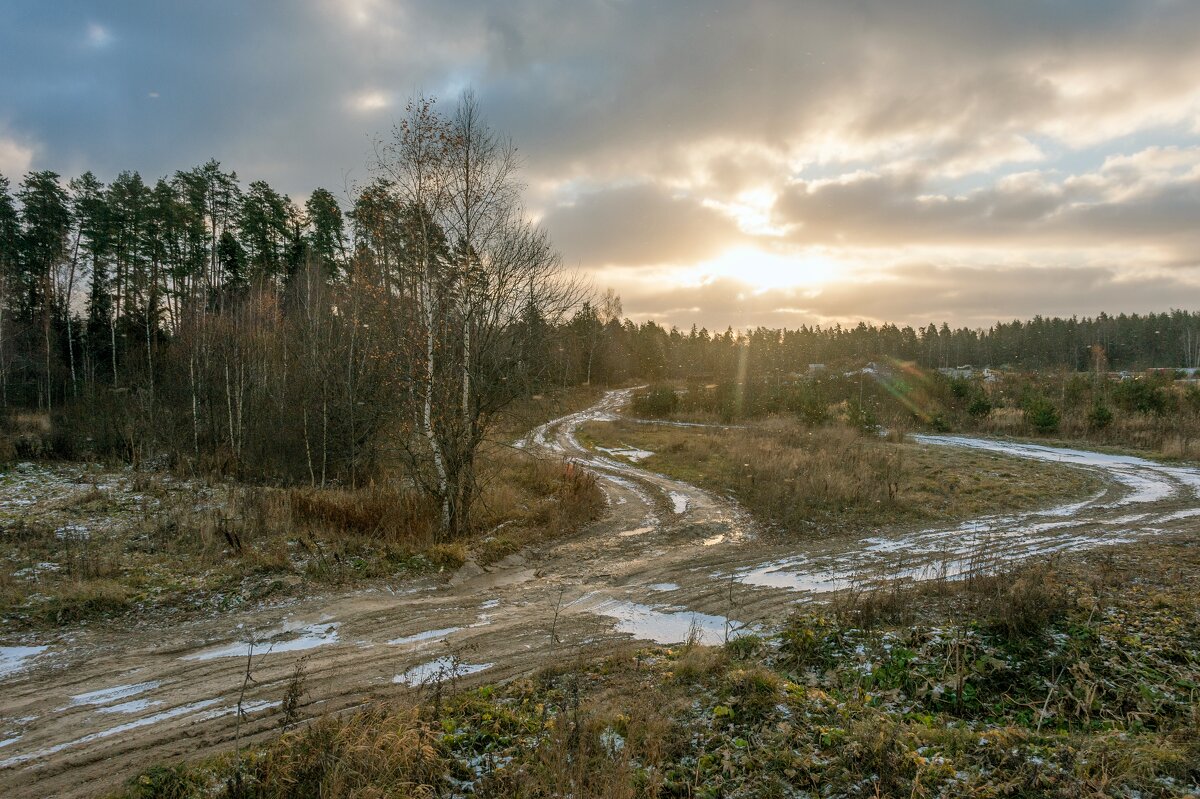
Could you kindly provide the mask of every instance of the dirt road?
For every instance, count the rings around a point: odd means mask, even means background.
[[[1123,540],[1194,525],[1200,513],[1200,471],[1116,456],[959,437],[923,437],[929,446],[981,447],[1025,458],[1058,460],[1102,474],[1107,488],[1095,497],[1037,512],[983,518],[954,528],[881,531],[866,540],[841,538],[786,545],[757,536],[746,514],[728,500],[640,468],[617,455],[599,456],[580,447],[573,433],[584,422],[611,418],[628,399],[629,391],[616,391],[591,408],[538,427],[520,445],[543,454],[575,458],[598,475],[609,502],[605,517],[574,538],[508,559],[487,571],[469,564],[447,581],[433,578],[396,587],[310,597],[279,606],[167,626],[128,625],[81,628],[18,647],[0,647],[0,796],[87,796],[103,793],[149,763],[206,756],[267,735],[280,724],[279,703],[297,661],[304,657],[307,676],[301,717],[310,717],[411,690],[411,686],[453,672],[467,679],[504,679],[632,638],[668,643],[683,640],[691,627],[713,643],[746,624],[776,618],[812,592],[833,590],[866,576],[954,574],[974,564]]]

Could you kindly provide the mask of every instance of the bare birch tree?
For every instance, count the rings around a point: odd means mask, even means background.
[[[516,149],[486,124],[474,95],[464,94],[453,117],[442,117],[431,100],[420,98],[411,102],[391,141],[379,148],[379,170],[396,196],[405,254],[395,296],[399,366],[408,369],[409,391],[419,411],[400,443],[418,481],[440,508],[442,537],[454,538],[469,531],[471,506],[478,493],[474,461],[496,414],[528,388],[530,375],[544,365],[526,356],[532,319],[547,325],[558,321],[578,299],[576,287],[560,275],[560,261],[545,233],[526,218],[519,204],[522,185],[516,180]]]

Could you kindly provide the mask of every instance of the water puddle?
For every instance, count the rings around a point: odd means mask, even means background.
[[[49,646],[6,646],[0,648],[0,680],[25,669],[28,661],[34,658],[47,650]]]
[[[391,646],[402,646],[444,639],[448,636],[463,629],[459,627],[450,627],[422,632],[400,638],[390,640],[386,643]]]
[[[137,699],[118,704],[99,707],[96,712],[107,713],[132,714],[138,713],[144,710],[161,705],[164,702],[157,700]]]
[[[254,642],[252,652],[256,655],[301,651],[337,643],[339,622],[322,622],[300,626],[287,625],[275,630],[265,632],[262,637]],[[212,648],[184,656],[180,659],[190,661],[204,661],[221,658],[234,657],[245,657],[250,651],[251,642],[247,641],[240,641],[224,646]],[[293,632],[299,634],[294,637],[281,640],[272,640],[278,637]]]
[[[678,584],[666,582],[668,583],[662,583],[652,584],[646,587],[650,590],[658,592],[668,592],[677,590],[681,587]]]
[[[394,676],[392,682],[396,684],[403,684],[415,687],[432,682],[438,682],[458,678],[483,671],[492,667],[493,663],[479,664],[470,664],[458,662],[449,657],[443,657],[412,667],[402,674]]]
[[[125,699],[136,696],[159,687],[161,683],[156,680],[142,683],[116,686],[111,688],[103,689],[71,696],[70,701],[71,705],[105,705]]]
[[[689,611],[665,611],[637,603],[620,600],[609,600],[591,608],[591,612],[617,620],[616,631],[630,634],[636,638],[650,640],[662,644],[678,644],[690,640],[707,645],[718,645],[728,639],[747,633],[742,625],[725,617]]]
[[[623,537],[631,537],[643,535],[650,532],[653,532],[654,527],[650,526],[643,526],[634,529],[623,531],[618,533],[618,536]]]
[[[672,502],[674,513],[681,514],[687,511],[690,501],[689,497],[679,492],[671,491],[668,495]]]
[[[212,706],[217,703],[219,699],[206,699],[170,709],[153,715],[132,721],[69,741],[24,754],[11,757],[0,761],[0,769],[52,755],[72,747],[121,734],[145,726],[191,714]]]

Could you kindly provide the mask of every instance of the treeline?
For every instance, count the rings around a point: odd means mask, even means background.
[[[431,100],[416,100],[379,151],[370,183],[354,192],[345,211],[332,192],[318,188],[300,205],[260,180],[245,184],[215,161],[149,183],[135,172],[123,173],[106,186],[90,173],[65,182],[52,171],[31,172],[15,187],[0,177],[0,395],[10,432],[24,424],[50,425],[40,440],[58,455],[166,459],[191,471],[253,480],[360,484],[380,476],[380,463],[398,466],[403,484],[417,487],[440,509],[443,531],[453,536],[469,526],[469,508],[475,494],[474,455],[497,414],[515,398],[535,391],[562,372],[551,367],[554,333],[577,303],[578,291],[559,273],[559,259],[545,234],[521,214],[514,147],[481,119],[475,99],[466,95],[451,114],[442,113]]]
[[[866,325],[711,333],[629,321],[616,294],[588,298],[560,274],[558,258],[545,234],[521,214],[514,148],[481,120],[474,100],[467,96],[450,115],[424,99],[410,104],[403,121],[380,145],[371,180],[342,199],[319,187],[301,204],[262,181],[243,182],[215,161],[151,181],[126,171],[104,186],[91,172],[66,181],[52,171],[29,172],[16,186],[0,175],[0,398],[9,428],[46,424],[38,443],[68,457],[163,458],[186,470],[260,481],[359,484],[379,477],[382,462],[402,466],[405,479],[433,497],[449,527],[464,525],[475,486],[473,456],[496,417],[512,399],[554,386],[668,379],[730,383],[782,380],[814,363],[862,365],[868,361],[913,362],[928,367],[974,364],[1033,370],[1097,371],[1200,364],[1200,314],[1190,311],[1001,323],[985,330]]]
[[[1106,315],[1080,319],[1044,318],[995,324],[986,330],[930,325],[924,328],[900,327],[892,324],[818,327],[803,326],[795,330],[759,328],[741,333],[729,329],[718,334],[694,327],[686,332],[648,322],[641,325],[619,319],[610,301],[607,308],[586,306],[571,323],[567,340],[572,348],[570,379],[583,381],[588,372],[605,383],[637,378],[648,380],[706,378],[717,382],[747,375],[767,379],[804,372],[810,363],[855,365],[884,360],[913,362],[930,369],[963,365],[1002,367],[1028,371],[1049,370],[1081,371],[1200,367],[1200,312],[1177,310],[1168,313]]]

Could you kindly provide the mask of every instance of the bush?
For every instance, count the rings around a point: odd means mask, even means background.
[[[651,387],[648,391],[636,394],[632,400],[631,406],[634,413],[644,416],[659,418],[667,417],[678,411],[680,399],[672,386],[660,384]]]
[[[1089,427],[1095,430],[1102,430],[1110,426],[1113,420],[1113,413],[1103,401],[1097,399],[1090,411],[1088,415],[1088,421]]]
[[[988,416],[991,412],[993,406],[987,396],[982,392],[978,392],[972,398],[967,407],[967,411],[970,416],[977,418],[983,418]]]
[[[1059,411],[1046,397],[1033,397],[1025,406],[1025,419],[1037,433],[1045,434],[1057,431],[1060,421]]]
[[[1162,387],[1147,380],[1128,380],[1117,384],[1113,392],[1114,401],[1121,409],[1130,412],[1162,414],[1167,408],[1167,395]]]

